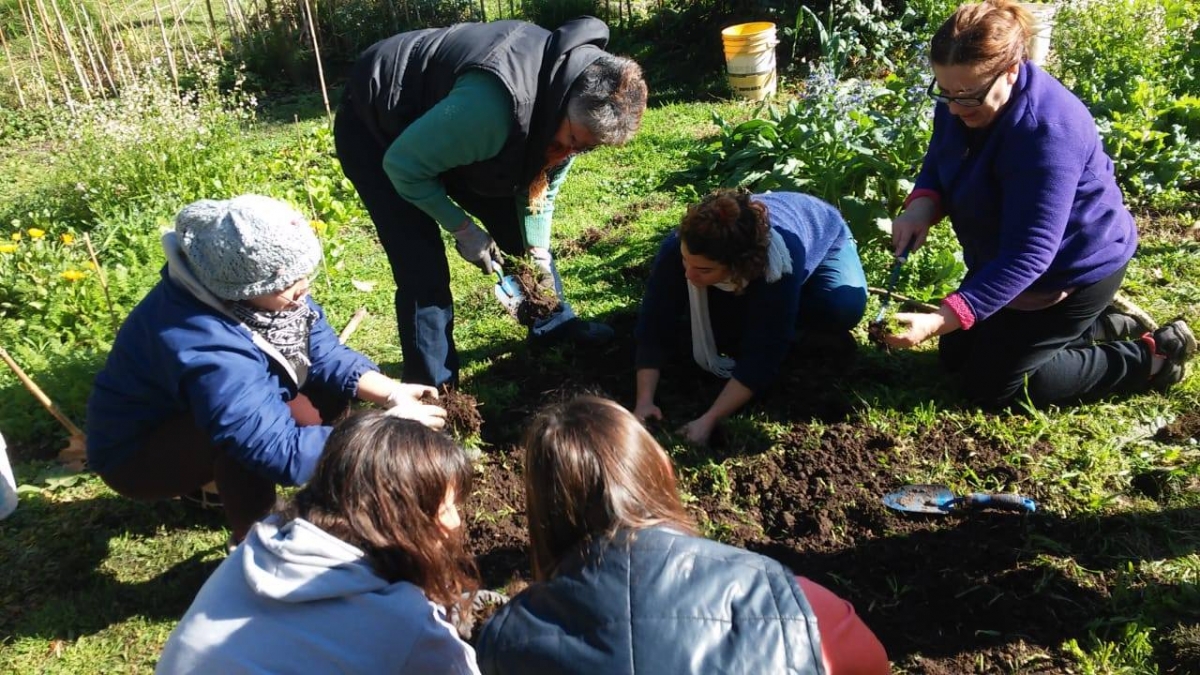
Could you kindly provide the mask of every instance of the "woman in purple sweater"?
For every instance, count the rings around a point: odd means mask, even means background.
[[[1133,317],[1107,311],[1137,246],[1137,233],[1089,111],[1067,88],[1028,60],[1027,43],[1033,18],[1013,0],[991,0],[961,6],[939,29],[930,42],[934,76],[927,93],[937,101],[932,139],[913,191],[892,227],[895,254],[922,246],[931,226],[947,215],[962,246],[967,275],[960,287],[944,299],[937,313],[896,315],[904,330],[886,339],[893,347],[910,347],[938,334],[941,364],[959,376],[969,398],[980,405],[1001,406],[1026,396],[1036,405],[1093,399],[1112,394],[1167,388],[1183,379],[1185,363],[1196,350],[1196,338],[1182,320],[1144,335]]]

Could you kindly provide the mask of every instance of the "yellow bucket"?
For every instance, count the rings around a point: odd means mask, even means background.
[[[754,22],[731,26],[722,30],[722,40],[729,83],[735,95],[752,100],[762,100],[775,93],[777,85],[775,48],[778,43],[775,24],[770,22]]]

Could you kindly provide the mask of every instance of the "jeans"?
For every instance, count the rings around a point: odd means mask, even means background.
[[[453,337],[454,316],[449,267],[440,227],[432,217],[400,196],[383,169],[383,158],[387,149],[366,127],[344,100],[336,115],[334,131],[336,150],[345,175],[351,181],[369,213],[388,258],[396,285],[395,304],[403,361],[402,381],[433,386],[457,382],[460,365]],[[522,224],[515,196],[487,197],[447,184],[447,194],[463,209],[479,220],[505,254],[520,256],[525,250]],[[563,302],[561,311],[533,327],[532,333],[540,335],[575,317],[569,305]],[[554,266],[556,291],[562,300],[561,281]]]
[[[1097,319],[1118,291],[1126,271],[1123,267],[1107,278],[1076,290],[1059,303],[1042,310],[1026,311],[1004,309],[977,323],[970,330],[953,332],[940,337],[939,357],[944,369],[955,374],[970,403],[987,407],[1000,407],[1020,400],[1023,393],[1034,406],[1093,400],[1109,395],[1144,391],[1149,385],[1151,355],[1147,344],[1138,339],[1093,345]]]

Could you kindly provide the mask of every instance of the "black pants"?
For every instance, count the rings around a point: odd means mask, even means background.
[[[960,330],[940,337],[939,360],[947,370],[957,375],[965,394],[972,404],[988,407],[998,407],[1024,400],[1028,383],[1027,397],[1036,406],[1093,400],[1109,395],[1147,390],[1152,356],[1146,343],[1138,339],[1094,345],[1097,319],[1112,300],[1123,280],[1125,271],[1124,266],[1107,278],[1077,290],[1057,304],[1043,310],[1023,311],[1004,309],[974,325],[970,330]]]
[[[267,515],[276,502],[276,485],[216,446],[208,433],[197,426],[191,413],[187,412],[166,420],[148,435],[131,457],[118,466],[99,475],[114,492],[129,498],[150,501],[172,498],[193,492],[210,482],[215,481],[233,540],[239,543],[254,523]],[[349,401],[314,389],[301,394],[287,403],[298,426],[314,426],[334,422],[347,412]]]
[[[383,160],[387,147],[376,138],[354,112],[352,105],[343,100],[336,117],[334,131],[336,150],[344,173],[353,184],[371,217],[388,258],[396,285],[395,305],[403,359],[403,381],[434,386],[458,382],[459,362],[453,338],[454,317],[448,261],[439,226],[433,218],[400,196],[383,169]],[[511,255],[523,255],[525,245],[515,196],[486,197],[447,185],[448,194],[458,205],[478,219],[504,252]]]

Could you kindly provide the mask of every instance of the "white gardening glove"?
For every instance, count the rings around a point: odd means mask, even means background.
[[[502,264],[502,255],[498,246],[490,235],[472,220],[468,218],[460,228],[452,233],[455,238],[455,247],[460,256],[468,262],[480,268],[485,275],[493,273],[494,265]]]
[[[427,386],[398,383],[388,396],[386,402],[387,407],[386,414],[419,422],[432,429],[442,429],[445,424],[446,411],[439,406],[421,402],[422,397],[429,393],[433,398],[439,397],[435,388]]]
[[[534,282],[539,289],[551,295],[556,294],[556,288],[552,264],[553,260],[551,252],[544,248],[533,248],[529,249],[530,259],[534,273]]]

